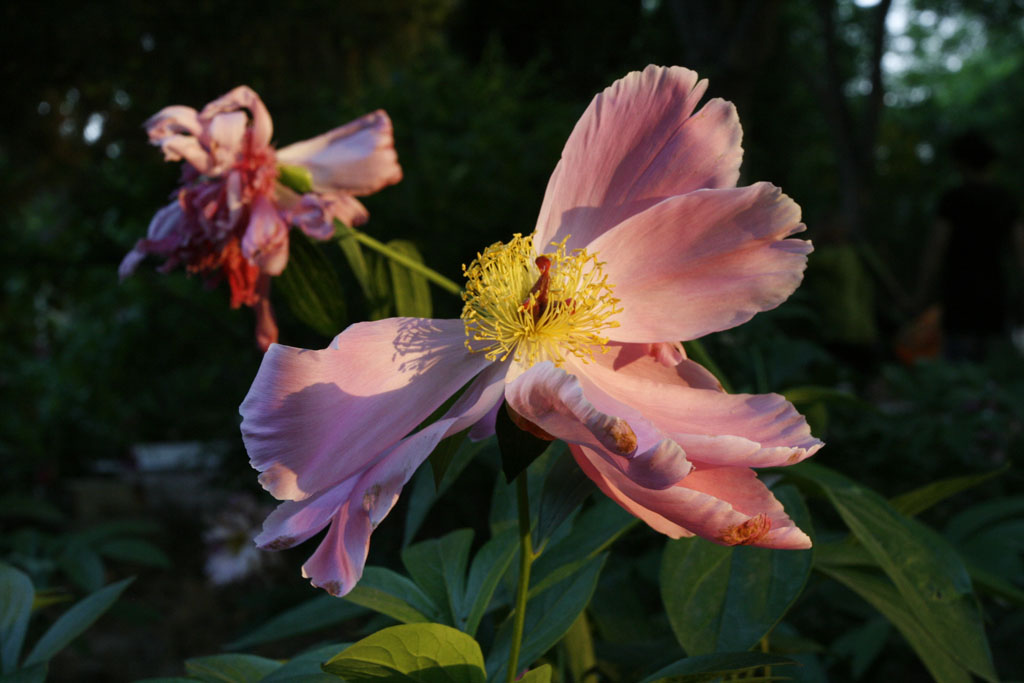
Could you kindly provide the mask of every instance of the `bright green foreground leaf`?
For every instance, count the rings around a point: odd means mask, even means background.
[[[29,654],[25,661],[25,666],[47,661],[83,632],[114,604],[121,594],[135,578],[131,577],[107,586],[91,594],[74,605],[57,619],[55,623],[46,631]]]
[[[957,552],[931,528],[900,513],[878,494],[827,468],[809,462],[789,469],[791,476],[808,479],[822,488],[851,531],[891,580],[913,613],[934,640],[968,670],[988,680],[997,680],[979,610],[974,598],[970,577]]]
[[[34,588],[30,578],[18,569],[5,563],[0,563],[0,663],[2,663],[2,673],[7,674],[13,671],[17,665],[31,613],[34,594]]]
[[[519,679],[519,683],[550,683],[552,672],[551,665],[545,664],[535,669],[533,669],[527,672]]]
[[[381,630],[354,644],[324,664],[324,670],[353,682],[370,681],[378,683],[484,683],[485,679],[483,656],[479,646],[474,639],[458,630],[441,624],[425,623],[394,626]]]
[[[188,675],[208,683],[257,683],[282,666],[281,662],[249,654],[222,654],[188,659],[185,663],[185,668]]]
[[[669,541],[664,550],[660,579],[662,595],[670,622],[679,642],[688,653],[700,655],[726,651],[744,651],[754,646],[783,616],[802,591],[812,565],[812,553],[808,550],[774,550],[744,546],[725,547],[697,538]],[[775,492],[800,527],[808,529],[807,514],[800,498],[792,488],[784,487]]]
[[[672,683],[696,683],[712,680],[723,676],[751,671],[759,668],[792,665],[797,663],[781,656],[750,652],[732,652],[689,657],[675,662],[666,666],[644,679],[641,683],[653,683],[661,681],[672,681]]]

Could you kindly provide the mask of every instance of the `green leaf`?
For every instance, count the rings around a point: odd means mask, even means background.
[[[510,566],[518,548],[518,531],[510,528],[494,537],[481,547],[472,562],[466,584],[465,597],[457,616],[456,625],[470,635],[474,636],[502,577]]]
[[[479,646],[473,638],[452,627],[431,623],[394,626],[381,630],[354,644],[324,664],[324,670],[353,682],[370,681],[381,683],[484,683],[485,679],[483,657]]]
[[[85,591],[90,592],[97,590],[104,584],[105,570],[102,560],[98,554],[82,540],[77,538],[66,546],[60,556],[58,563],[61,569],[75,585]]]
[[[322,645],[295,656],[261,681],[261,683],[299,683],[324,681],[325,683],[331,681],[337,682],[338,678],[323,672],[322,666],[330,659],[349,647],[351,643]],[[338,599],[334,598],[335,601],[341,603]]]
[[[48,671],[47,663],[41,663],[35,665],[15,670],[10,673],[6,673],[0,676],[0,683],[45,683]]]
[[[542,491],[538,519],[534,534],[535,538],[534,547],[542,549],[555,530],[571,515],[575,512],[587,497],[597,488],[577,464],[562,442],[557,442],[562,451],[548,474]]]
[[[34,595],[34,589],[31,579],[25,574],[11,565],[0,562],[0,660],[3,675],[16,670],[31,613]]]
[[[392,291],[394,297],[396,314],[400,316],[404,316],[428,318],[432,317],[432,305],[429,284],[424,276],[411,270],[398,262],[388,259],[388,265],[390,270]],[[412,242],[405,240],[393,240],[388,242],[386,246],[398,253],[419,263],[423,263],[423,258],[416,246]]]
[[[830,567],[821,569],[824,573],[845,585],[866,600],[887,618],[904,636],[935,680],[939,683],[969,683],[972,679],[968,670],[957,661],[954,654],[936,640],[928,627],[924,625],[906,599],[884,578],[862,570],[847,568]]]
[[[311,171],[307,168],[303,166],[286,164],[277,164],[278,175],[277,180],[282,184],[300,194],[304,194],[313,191],[313,180]]]
[[[427,514],[433,505],[448,489],[465,468],[486,445],[487,441],[477,442],[467,441],[462,437],[461,443],[455,451],[454,456],[444,469],[439,484],[433,478],[439,473],[434,467],[435,463],[432,454],[431,458],[432,472],[428,473],[422,468],[414,476],[408,502],[403,539],[403,545],[408,545],[419,529]],[[442,440],[435,449],[435,453],[449,441],[460,439],[464,432]]]
[[[64,516],[58,508],[44,500],[25,495],[5,495],[0,497],[0,518],[7,519],[21,519],[47,523],[58,524],[64,521]]]
[[[552,669],[549,664],[545,664],[537,668],[531,670],[522,675],[522,677],[518,679],[518,683],[550,683],[552,674]]]
[[[436,491],[440,494],[440,486],[459,449],[465,440],[468,430],[464,430],[456,434],[441,440],[429,457],[430,466]]]
[[[366,608],[351,602],[328,595],[319,595],[312,599],[275,616],[259,627],[225,646],[229,650],[237,650],[248,649],[256,645],[281,640],[292,636],[314,632],[339,624],[366,613]]]
[[[470,549],[474,535],[472,529],[461,529],[448,534],[442,538],[429,540],[412,545],[403,550],[401,556],[403,564],[411,577],[435,605],[440,606],[442,611],[441,623],[457,627],[456,621],[464,599],[466,574]]]
[[[975,505],[959,513],[949,522],[944,531],[945,537],[955,544],[963,544],[972,536],[987,531],[1003,520],[1010,518],[1024,517],[1024,495],[1000,498]]]
[[[373,307],[380,296],[375,287],[371,275],[371,270],[360,245],[353,235],[352,229],[335,218],[334,223],[336,240],[346,259],[353,275],[359,284],[368,303]]]
[[[662,596],[670,623],[678,641],[688,653],[699,655],[725,651],[744,651],[754,646],[785,614],[802,591],[811,570],[813,555],[809,550],[774,550],[749,546],[721,546],[699,538],[672,540],[666,544],[662,559],[660,583]],[[794,487],[780,487],[775,493],[799,527],[808,528],[808,515]]]
[[[406,624],[435,621],[439,621],[442,617],[441,609],[411,580],[389,569],[371,566],[365,568],[359,584],[342,599],[386,615]]]
[[[96,549],[105,557],[116,560],[153,567],[166,569],[171,567],[171,561],[164,551],[154,544],[143,539],[125,538],[120,538],[106,541]]]
[[[528,601],[526,609],[523,640],[517,666],[519,670],[532,663],[560,640],[590,602],[607,555],[601,555],[594,558],[571,576]],[[510,617],[499,629],[487,661],[488,676],[493,680],[505,680],[507,669],[511,648],[512,622]]]
[[[319,249],[298,230],[293,230],[289,238],[289,258],[287,267],[275,280],[276,286],[287,300],[289,307],[298,319],[322,335],[332,337],[344,328],[346,319],[345,299],[340,282],[331,264]]]
[[[822,488],[848,527],[885,572],[933,639],[967,669],[988,680],[996,679],[986,636],[968,572],[955,549],[933,530],[916,520],[900,514],[878,494],[825,467],[805,462],[789,470],[792,476],[810,479]]]
[[[594,645],[594,641],[586,611],[585,609],[579,615],[562,639],[560,649],[564,651],[572,681],[584,681],[589,677],[593,677],[597,669],[597,660]]]
[[[610,499],[602,498],[597,503],[577,517],[570,533],[541,555],[533,567],[529,598],[546,590],[552,585],[572,575],[610,545],[616,539],[637,523],[638,519],[625,511]]]
[[[903,514],[909,516],[915,516],[936,504],[960,492],[970,489],[1006,472],[1009,464],[994,471],[978,474],[955,477],[932,482],[924,486],[892,498],[889,502],[892,507]]]
[[[775,655],[742,651],[735,652],[701,655],[684,658],[662,668],[644,679],[640,683],[652,683],[664,681],[675,683],[698,683],[726,676],[750,672],[759,668],[785,666],[797,664],[793,660]],[[755,680],[743,676],[744,680]]]
[[[282,666],[281,662],[249,654],[222,654],[188,659],[185,663],[186,674],[207,683],[256,683],[264,678]]]
[[[84,598],[59,617],[37,642],[25,661],[25,666],[47,661],[83,632],[114,604],[123,592],[133,581],[132,577],[104,587]]]
[[[508,412],[510,409],[507,404],[497,410],[496,423],[496,434],[501,456],[502,466],[506,481],[510,483],[545,451],[551,445],[551,441],[541,439],[521,429],[514,424]]]

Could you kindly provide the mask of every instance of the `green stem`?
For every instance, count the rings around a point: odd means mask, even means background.
[[[525,621],[525,616],[531,566],[536,556],[532,548],[531,527],[527,473],[523,470],[516,479],[519,529],[520,537],[520,563],[515,606],[513,614],[513,631],[506,683],[513,683],[516,679]]]
[[[462,290],[460,286],[424,264],[394,250],[383,243],[362,232],[348,228],[348,234],[362,244],[376,251],[391,260],[399,263],[410,270],[419,274],[443,289],[460,297]]]
[[[704,367],[714,375],[726,392],[732,393],[732,388],[724,374],[707,351],[702,342],[698,338],[684,343],[687,355]]]

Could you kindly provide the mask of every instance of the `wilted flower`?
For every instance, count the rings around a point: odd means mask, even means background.
[[[269,517],[257,542],[269,550],[293,546],[330,524],[328,534],[302,570],[313,583],[337,595],[350,590],[362,574],[371,532],[390,510],[404,484],[441,439],[467,428],[479,439],[493,432],[496,412],[503,402],[518,425],[567,442],[576,461],[609,497],[659,531],[673,537],[699,535],[721,544],[748,544],[776,548],[806,548],[810,543],[750,468],[793,464],[821,448],[805,421],[781,395],[728,395],[708,371],[685,357],[677,342],[732,327],[784,301],[800,283],[811,243],[786,237],[803,230],[798,205],[766,182],[737,189],[741,132],[734,106],[717,98],[693,113],[707,85],[689,69],[653,67],[626,76],[595,97],[571,135],[550,180],[534,234],[489,246],[466,269],[465,304],[461,320],[391,319],[352,325],[321,351],[272,346],[241,408],[243,438],[262,485],[283,503]],[[413,433],[423,420],[468,382],[465,391],[439,420]]]
[[[295,224],[312,238],[324,240],[334,235],[334,218],[354,227],[368,220],[368,211],[355,197],[370,194],[399,181],[403,175],[394,149],[391,123],[385,111],[376,111],[320,136],[276,150],[271,144],[272,121],[257,93],[242,85],[198,111],[186,106],[168,106],[145,123],[151,143],[162,147],[166,161],[183,161],[181,186],[174,194],[174,200],[154,215],[147,234],[124,258],[118,271],[122,279],[132,273],[147,253],[165,256],[164,273],[181,263],[190,273],[200,273],[213,283],[226,278],[231,289],[231,306],[250,305],[257,313],[257,340],[263,350],[278,338],[269,300],[269,277],[282,273],[288,258],[288,229]],[[280,170],[295,170],[311,184],[311,190],[301,195],[279,182]]]

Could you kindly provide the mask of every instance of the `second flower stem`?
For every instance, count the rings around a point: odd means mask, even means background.
[[[516,679],[523,635],[531,566],[536,557],[533,550],[527,474],[525,470],[516,477],[518,515],[520,542],[520,557],[519,574],[513,618],[513,631],[506,682],[513,683]]]

